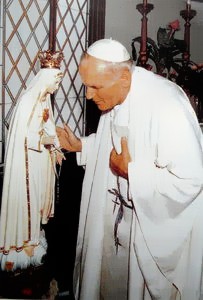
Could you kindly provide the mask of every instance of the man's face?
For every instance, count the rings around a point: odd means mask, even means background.
[[[110,68],[105,68],[104,63],[97,59],[90,56],[82,61],[79,67],[79,72],[84,85],[86,86],[86,99],[92,99],[101,111],[105,111],[111,109],[118,104],[122,103],[125,98],[123,96],[121,79],[119,74],[115,74]]]

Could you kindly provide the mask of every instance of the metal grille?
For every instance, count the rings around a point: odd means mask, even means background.
[[[3,17],[2,19],[3,13],[3,3],[4,2],[0,1],[0,83],[2,83],[2,50],[2,46],[3,28]],[[3,114],[3,109],[2,100],[0,100],[0,116],[1,114],[0,123],[0,129],[1,127],[0,134],[0,159],[1,165],[2,167],[2,156],[3,136],[2,138],[3,132],[2,133],[3,123],[2,121],[4,119],[2,118]],[[0,95],[2,95],[2,84],[0,84]],[[2,172],[1,168],[0,168],[0,175]]]
[[[0,66],[2,86],[1,95],[2,93],[1,108],[2,120],[1,129],[1,151],[3,151],[6,135],[13,109],[22,92],[33,77],[39,70],[39,63],[37,59],[37,54],[39,50],[44,50],[48,49],[49,41],[49,27],[50,1],[44,0],[1,0],[1,20],[0,24],[1,42],[1,55]],[[78,134],[82,134],[84,130],[84,101],[83,88],[78,73],[78,62],[81,54],[86,47],[88,11],[88,0],[58,0],[57,5],[57,13],[56,50],[62,50],[65,57],[61,70],[64,71],[64,79],[59,89],[56,94],[54,104],[54,111],[57,124],[64,122],[68,122],[72,129]]]
[[[78,72],[79,58],[86,48],[88,12],[88,0],[82,0],[72,1],[64,0],[60,0],[58,3],[57,15],[56,42],[56,48],[62,50],[65,56],[64,73],[64,78],[62,82],[61,87],[56,96],[55,107],[55,111],[56,123],[59,124],[65,122],[69,124],[76,134],[82,135],[84,128],[84,90]]]

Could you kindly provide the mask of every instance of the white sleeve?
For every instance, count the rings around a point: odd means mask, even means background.
[[[190,114],[184,113],[176,106],[176,111],[161,115],[158,135],[156,152],[154,156],[150,153],[142,153],[142,157],[129,164],[129,175],[131,191],[135,199],[140,199],[140,205],[150,208],[153,212],[159,198],[160,204],[169,216],[180,214],[188,205],[190,205],[203,189],[203,161],[202,138],[201,130],[197,125],[194,118]]]
[[[31,131],[27,133],[27,145],[29,149],[37,151],[42,151],[42,147],[44,147],[41,143],[41,137],[39,133],[40,132],[37,132]]]
[[[88,161],[89,157],[91,157],[92,150],[93,152],[94,150],[95,134],[92,134],[87,137],[82,137],[81,140],[82,144],[82,148],[81,152],[77,152],[76,155],[77,160],[77,164],[81,166],[85,166]]]

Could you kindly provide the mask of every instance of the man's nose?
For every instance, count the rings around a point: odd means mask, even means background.
[[[95,94],[95,90],[93,88],[89,87],[87,87],[86,90],[86,98],[89,99],[93,99],[93,98]]]

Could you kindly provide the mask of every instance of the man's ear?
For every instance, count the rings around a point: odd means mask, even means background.
[[[120,78],[122,86],[126,88],[129,88],[131,84],[131,74],[130,70],[126,68],[126,69],[123,70]]]

